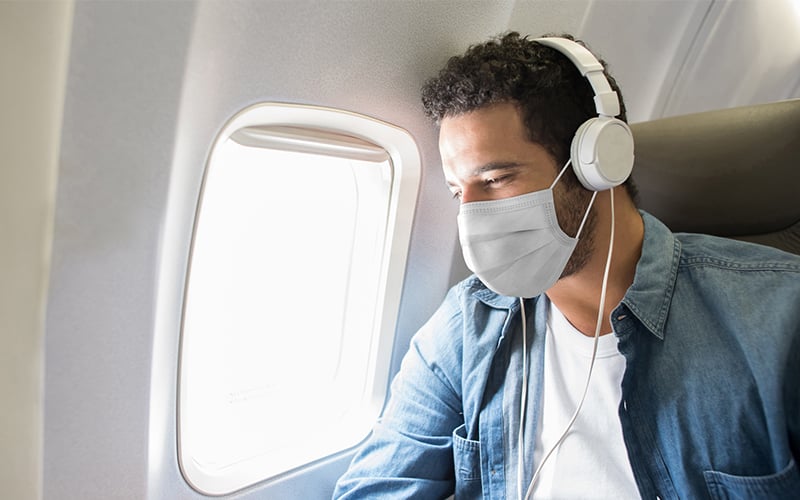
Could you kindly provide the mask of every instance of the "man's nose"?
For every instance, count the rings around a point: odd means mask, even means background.
[[[461,204],[479,201],[484,201],[488,200],[485,194],[480,191],[479,189],[471,188],[465,186],[462,189],[460,197]]]

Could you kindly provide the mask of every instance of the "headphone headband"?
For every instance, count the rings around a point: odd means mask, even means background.
[[[594,101],[598,115],[612,117],[620,115],[620,107],[617,93],[613,91],[605,75],[603,66],[590,51],[583,46],[571,40],[563,38],[538,38],[533,41],[555,49],[569,58],[574,65],[578,68],[582,75],[587,78],[595,94]]]

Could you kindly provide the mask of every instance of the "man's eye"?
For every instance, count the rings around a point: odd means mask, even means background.
[[[509,176],[501,176],[497,177],[487,178],[484,182],[486,186],[496,185],[504,182],[508,180]]]
[[[452,198],[455,199],[460,199],[462,194],[460,191],[453,191],[452,194]]]

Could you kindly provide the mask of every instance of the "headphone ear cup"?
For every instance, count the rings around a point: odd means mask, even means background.
[[[633,136],[627,124],[619,119],[602,116],[590,119],[583,123],[576,132],[571,144],[571,160],[574,172],[580,181],[588,190],[601,191],[613,188],[623,183],[631,173],[634,159]]]

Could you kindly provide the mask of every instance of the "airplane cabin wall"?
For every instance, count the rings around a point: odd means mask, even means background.
[[[0,415],[0,483],[3,497],[23,500],[41,498],[42,488],[44,333],[44,315],[50,260],[61,122],[71,22],[72,1],[59,2],[0,2],[0,59],[3,67],[0,85],[0,151],[4,155],[0,166],[0,342],[0,394],[3,400]]]
[[[418,143],[424,169],[411,241],[391,372],[395,373],[411,336],[435,309],[451,283],[466,273],[457,243],[455,220],[457,203],[449,199],[440,170],[435,128],[421,116],[418,87],[450,57],[470,44],[511,28],[534,34],[567,31],[582,37],[609,62],[626,96],[632,122],[699,107],[700,90],[718,87],[720,79],[702,71],[708,58],[733,58],[715,40],[725,39],[728,21],[735,18],[742,43],[777,44],[759,23],[745,29],[740,12],[762,2],[676,1],[627,2],[614,0],[486,2],[439,1],[147,2],[79,2],[75,6],[66,90],[46,330],[43,498],[200,498],[181,478],[176,456],[176,391],[181,302],[193,220],[203,170],[213,139],[231,116],[249,105],[265,101],[310,104],[345,109],[387,121],[408,130]],[[301,472],[244,490],[236,498],[325,498],[350,456],[344,453],[314,465],[314,482]],[[760,84],[757,76],[744,74],[759,91],[726,93],[714,102],[716,107],[797,96],[797,86]],[[289,174],[280,181],[289,189],[302,189],[302,178]],[[309,307],[326,292],[321,286],[308,291]]]
[[[195,6],[192,2],[77,2],[75,8],[65,103],[49,302],[47,311],[44,448],[44,498],[146,498],[152,341],[160,235],[186,58]]]

